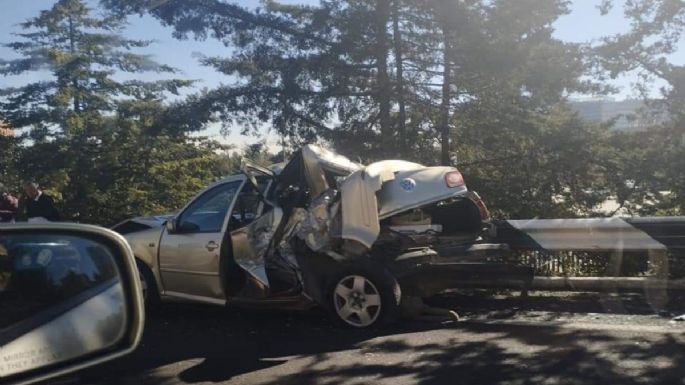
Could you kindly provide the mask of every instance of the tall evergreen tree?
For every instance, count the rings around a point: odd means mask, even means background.
[[[389,28],[391,9],[389,0],[371,2],[334,0],[314,6],[288,6],[269,1],[263,9],[250,10],[236,4],[219,1],[206,0],[190,3],[170,1],[148,9],[150,13],[175,29],[176,36],[203,38],[210,36],[218,39],[235,50],[230,57],[205,58],[202,62],[238,79],[236,83],[220,88],[198,98],[197,103],[220,113],[226,124],[240,123],[248,127],[260,127],[266,123],[282,134],[300,142],[313,140],[318,137],[345,144],[341,146],[363,155],[396,154],[395,132],[392,120],[395,96],[388,53],[391,48]],[[110,7],[123,12],[142,11],[153,4],[143,0],[130,0],[125,2],[105,1]],[[355,138],[358,144],[352,145],[351,138]]]
[[[19,139],[13,136],[5,135],[0,131],[0,183],[4,185],[9,191],[16,192],[18,189],[20,182],[20,177],[18,172],[19,158]],[[0,122],[0,129],[5,128],[4,124]]]
[[[67,216],[77,213],[83,214],[82,220],[98,223],[107,223],[131,211],[119,211],[111,197],[115,190],[125,191],[130,178],[148,179],[148,170],[132,173],[122,160],[144,161],[147,155],[131,151],[138,147],[152,151],[152,147],[168,144],[167,153],[175,144],[186,145],[187,138],[177,135],[172,144],[166,139],[152,145],[168,127],[160,127],[165,109],[160,100],[167,93],[177,93],[179,88],[189,85],[189,81],[173,79],[151,82],[136,80],[120,81],[116,75],[120,73],[175,72],[171,67],[155,63],[149,56],[135,53],[136,49],[147,47],[149,42],[124,38],[121,33],[125,25],[125,18],[107,14],[97,15],[81,0],[59,0],[49,9],[22,23],[18,41],[5,45],[20,54],[20,59],[0,61],[0,74],[16,75],[39,71],[48,72],[48,79],[2,90],[0,110],[11,125],[28,133],[29,141],[25,142],[19,170],[25,179],[35,179],[51,189],[60,201]],[[145,111],[146,105],[153,114],[130,114],[132,110]],[[124,195],[117,197],[122,201],[126,199]]]
[[[675,0],[657,0],[613,1],[606,0],[601,9],[605,14],[613,10],[619,12],[629,21],[630,28],[626,32],[606,37],[596,49],[596,57],[605,76],[612,78],[627,74],[637,75],[636,88],[648,107],[642,114],[653,114],[655,124],[648,131],[633,134],[619,135],[616,142],[621,144],[624,153],[622,165],[632,186],[629,195],[625,197],[626,203],[635,213],[648,214],[662,213],[682,215],[685,210],[685,122],[685,66],[672,61],[672,55],[681,47],[685,30],[685,3]],[[659,92],[653,92],[658,87]]]
[[[143,0],[105,1],[120,12],[147,11],[174,29],[177,37],[218,38],[234,51],[229,57],[205,58],[204,63],[236,77],[236,83],[199,96],[195,104],[216,112],[222,112],[227,123],[252,123],[253,127],[271,125],[282,134],[307,142],[318,136],[329,140],[342,152],[368,160],[395,155],[434,164],[438,158],[444,163],[450,163],[456,150],[470,144],[460,144],[459,131],[468,121],[460,118],[502,104],[524,110],[550,111],[570,93],[587,91],[592,86],[581,80],[587,69],[581,46],[561,42],[552,36],[554,20],[569,11],[565,1],[540,2],[532,0],[513,3],[505,1],[385,0],[370,1],[348,0],[330,0],[306,6],[266,2],[264,8],[252,10],[231,2],[204,0],[190,4],[175,0],[159,3]]]

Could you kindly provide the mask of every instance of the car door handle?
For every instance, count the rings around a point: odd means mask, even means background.
[[[206,246],[206,249],[211,252],[212,251],[216,250],[219,246],[215,241],[209,241]]]

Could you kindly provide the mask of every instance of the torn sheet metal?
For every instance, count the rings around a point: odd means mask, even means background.
[[[231,235],[234,259],[241,267],[261,283],[268,286],[269,284],[268,278],[266,273],[265,258],[273,239],[276,227],[281,220],[283,211],[279,208],[274,208],[247,226],[232,232]]]
[[[341,187],[342,207],[342,230],[341,237],[347,240],[352,240],[357,242],[370,249],[380,231],[380,227],[378,215],[378,207],[375,194],[380,188],[385,177],[389,179],[395,176],[391,173],[387,173],[383,175],[367,176],[366,172],[363,170],[355,173],[345,180]]]
[[[323,170],[331,172],[338,175],[348,175],[353,172],[362,168],[361,164],[353,162],[346,157],[318,146],[314,145],[308,145],[302,148],[304,158],[305,157],[309,160],[313,160],[317,162]]]
[[[351,161],[347,158],[317,146],[313,145],[308,145],[303,147],[301,151],[306,180],[309,186],[311,196],[316,197],[333,186],[329,186],[324,171],[340,175],[346,175],[360,169],[361,166]]]
[[[306,210],[299,208],[293,211],[288,221],[281,230],[281,235],[278,239],[274,239],[275,246],[266,254],[265,259],[266,269],[269,276],[275,278],[271,280],[271,289],[280,284],[287,286],[285,289],[291,289],[295,286],[295,282],[302,283],[302,278],[301,273],[294,250],[290,242],[294,236],[299,224],[303,221],[306,214]]]
[[[276,252],[269,255],[270,258],[279,257],[285,259],[288,264],[293,267],[297,267],[297,262],[292,247],[289,243],[296,233],[300,225],[304,220],[307,214],[307,211],[301,208],[295,208],[291,214],[287,222],[282,229],[282,234],[280,238],[277,242]]]
[[[310,249],[316,252],[322,251],[330,246],[331,238],[331,225],[333,218],[337,215],[338,205],[336,201],[337,190],[328,190],[322,194],[311,202],[310,206],[299,225],[297,232],[298,237],[305,241],[305,242]]]
[[[335,260],[340,261],[348,259],[337,250],[340,238],[340,203],[338,194],[336,190],[329,190],[311,202],[309,210],[300,209],[296,209],[293,215],[294,220],[290,221],[287,234],[282,239],[288,240],[295,236],[304,241],[308,248],[312,251],[328,255]]]
[[[450,167],[427,167],[416,163],[399,160],[390,160],[377,162],[363,168],[346,158],[316,146],[304,146],[301,152],[304,181],[308,184],[310,196],[315,197],[306,208],[295,208],[281,240],[287,242],[295,235],[313,251],[327,254],[335,259],[347,259],[361,256],[368,252],[376,241],[380,233],[380,220],[388,216],[417,207],[467,193],[466,186],[448,187],[445,182],[445,174],[457,170]]]

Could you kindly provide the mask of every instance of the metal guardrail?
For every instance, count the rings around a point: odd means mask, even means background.
[[[516,279],[480,280],[460,281],[455,285],[454,289],[511,289],[520,290],[524,293],[530,291],[552,291],[557,292],[566,291],[589,292],[613,292],[617,291],[626,292],[649,292],[670,290],[685,291],[685,279],[671,280],[648,277],[534,277],[529,283]]]
[[[685,290],[685,280],[681,279],[675,280],[660,279],[651,277],[535,277],[531,283],[529,290],[566,291],[610,291],[615,290],[630,291],[663,290]]]
[[[685,255],[685,217],[643,217],[637,218],[536,219],[524,220],[502,220],[494,222],[495,234],[489,241],[508,245],[519,263],[536,267],[536,276],[529,286],[531,290],[604,291],[614,289],[638,291],[656,289],[666,289],[685,290],[685,280],[669,280],[669,258],[683,259]],[[652,277],[632,277],[622,276],[623,267],[630,259],[633,263],[640,256]],[[596,271],[603,262],[607,265],[603,276],[571,276],[582,271],[582,267],[591,265]],[[540,273],[552,275],[570,275],[559,277],[540,277]],[[518,287],[513,281],[511,287]]]
[[[645,217],[643,218],[607,218],[505,220],[494,222],[496,233],[492,241],[498,243],[505,243],[513,250],[581,251],[609,252],[622,251],[667,251],[685,255],[685,217]]]

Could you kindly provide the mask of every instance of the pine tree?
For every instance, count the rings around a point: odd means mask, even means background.
[[[160,102],[166,93],[178,93],[179,88],[190,85],[189,81],[174,79],[151,82],[137,80],[119,81],[116,75],[123,72],[137,74],[149,72],[174,73],[173,68],[155,63],[150,57],[134,52],[148,46],[149,42],[124,38],[121,34],[126,19],[113,15],[98,15],[81,0],[59,0],[53,7],[22,23],[18,41],[6,45],[21,55],[20,59],[0,61],[0,74],[16,75],[40,71],[49,73],[48,79],[2,90],[0,109],[9,124],[25,132],[29,140],[24,142],[18,170],[24,179],[36,179],[58,198],[67,217],[79,212],[85,222],[107,223],[133,212],[116,207],[128,197],[120,194],[116,203],[112,198],[135,183],[130,179],[143,180],[150,179],[149,169],[136,170],[132,165],[137,161],[149,163],[155,158],[138,150],[163,151],[173,159],[184,160],[181,152],[168,152],[176,146],[192,145],[184,135],[176,133],[172,141],[165,132],[174,130],[163,124],[167,108]],[[166,151],[155,147],[166,145]],[[203,156],[212,155],[209,148]],[[131,113],[147,110],[146,114]],[[170,176],[174,181],[179,176]]]
[[[627,207],[636,213],[645,215],[662,214],[682,215],[685,210],[685,141],[685,66],[672,60],[672,55],[681,48],[685,29],[685,3],[677,0],[653,0],[615,1],[605,0],[600,11],[606,14],[613,10],[619,12],[630,22],[626,32],[606,37],[595,50],[597,62],[604,76],[613,79],[626,74],[637,77],[635,90],[643,99],[647,108],[639,113],[654,116],[654,125],[644,132],[618,136],[617,143],[622,145],[622,165],[624,169],[625,180],[630,180],[632,187],[625,198]]]
[[[256,128],[267,126],[301,143],[320,137],[330,141],[342,152],[366,160],[397,156],[436,164],[436,155],[444,163],[451,163],[459,144],[460,113],[483,103],[514,104],[523,109],[548,109],[569,93],[586,91],[591,88],[580,79],[587,71],[581,47],[560,42],[552,37],[552,22],[568,11],[565,1],[540,2],[532,0],[513,3],[505,1],[385,0],[330,0],[307,6],[266,2],[263,9],[251,10],[229,2],[205,0],[190,4],[178,1],[154,3],[144,0],[128,0],[123,2],[107,1],[111,6],[122,12],[147,11],[174,29],[177,37],[216,38],[233,49],[229,57],[205,58],[204,63],[238,79],[235,83],[197,97],[195,106],[223,114],[225,124]]]

